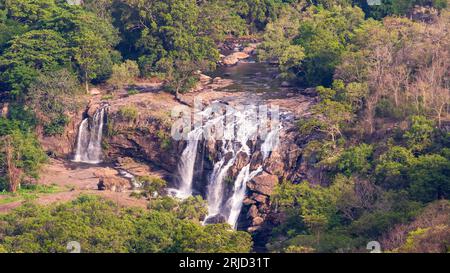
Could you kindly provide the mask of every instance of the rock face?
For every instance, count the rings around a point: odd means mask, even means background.
[[[78,133],[78,129],[80,124],[82,120],[83,114],[84,109],[77,113],[69,113],[69,123],[66,127],[64,131],[61,135],[51,136],[46,136],[42,127],[37,127],[37,132],[38,138],[43,148],[47,153],[60,158],[70,159],[73,155],[73,151],[76,145],[76,141]]]
[[[269,196],[272,194],[273,189],[278,183],[278,177],[265,172],[264,173],[254,178],[247,183],[247,187],[252,191],[258,194]]]

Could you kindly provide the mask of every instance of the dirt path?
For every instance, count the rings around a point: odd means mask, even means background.
[[[67,202],[75,199],[82,194],[92,194],[104,197],[111,200],[120,206],[133,207],[140,207],[145,208],[147,205],[147,201],[143,199],[137,199],[130,196],[130,191],[124,192],[98,191],[97,188],[98,178],[94,177],[94,172],[98,171],[106,167],[105,166],[87,165],[57,160],[51,160],[44,168],[40,178],[36,184],[51,186],[55,186],[59,189],[54,193],[41,194],[33,201],[37,204],[44,205]],[[0,204],[0,213],[6,213],[20,206],[25,200],[21,200]],[[0,196],[0,200],[7,198],[12,196]]]

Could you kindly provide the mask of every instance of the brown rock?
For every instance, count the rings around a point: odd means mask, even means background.
[[[255,226],[260,226],[264,221],[265,220],[261,217],[255,217],[254,219],[253,217],[252,225]]]
[[[91,88],[89,91],[90,95],[97,95],[101,94],[101,91],[99,89],[95,88]]]
[[[251,181],[247,183],[248,188],[249,188],[254,191],[269,196],[272,194],[273,189],[278,182],[278,177],[274,175],[272,175],[266,172],[264,172],[264,173],[258,176],[254,177]]]
[[[244,199],[243,202],[244,205],[251,205],[256,203],[255,200],[253,200],[247,197],[247,198]]]
[[[225,57],[222,62],[224,62],[222,63],[229,66],[237,64],[239,61],[239,60],[236,56],[232,55]]]
[[[249,209],[247,214],[248,218],[251,218],[252,219],[258,216],[258,209],[256,205],[252,205]]]
[[[129,182],[125,179],[124,178],[111,176],[112,177],[101,177],[97,186],[98,186],[98,190],[107,190],[117,192],[121,192],[125,190],[130,186]]]
[[[232,54],[225,57],[222,62],[226,65],[233,65],[237,64],[240,60],[249,58],[251,56],[247,53],[243,52],[234,52],[236,53],[232,53]]]
[[[268,198],[268,197],[264,195],[254,193],[252,197],[253,199],[254,200],[259,203],[266,203],[266,202]]]

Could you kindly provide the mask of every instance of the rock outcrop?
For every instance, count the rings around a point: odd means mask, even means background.
[[[244,52],[235,52],[223,58],[222,63],[229,66],[237,64],[240,60],[246,59],[250,57],[250,55]]]

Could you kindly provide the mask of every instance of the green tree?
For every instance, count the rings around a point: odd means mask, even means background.
[[[430,155],[419,156],[409,170],[408,175],[410,186],[409,190],[414,199],[424,202],[430,202],[434,200],[450,198],[450,161],[442,156],[435,154]]]
[[[364,21],[364,14],[361,9],[354,7],[349,7],[333,6],[327,10],[322,7],[311,6],[307,11],[300,25],[300,34],[295,43],[304,48],[306,56],[302,63],[304,78],[309,85],[320,85],[331,86],[334,70],[341,60],[341,55],[345,52],[346,48],[353,36],[353,31]]]
[[[57,32],[50,30],[34,30],[16,37],[11,42],[11,44],[0,58],[0,67],[3,71],[2,78],[8,84],[12,94],[18,96],[22,94],[37,75],[42,71],[50,71],[69,65],[70,57],[66,42]]]
[[[364,143],[363,144],[347,149],[341,156],[338,162],[337,166],[338,170],[342,172],[347,176],[351,176],[355,174],[367,175],[371,169],[372,165],[373,147]]]
[[[433,140],[434,122],[430,120],[423,116],[411,116],[411,122],[410,129],[404,134],[404,138],[406,139],[408,147],[413,150],[417,152],[421,152],[430,146]]]
[[[79,98],[80,92],[80,85],[75,75],[64,68],[63,70],[53,71],[47,72],[38,76],[34,82],[29,86],[26,105],[32,109],[39,121],[44,127],[44,131],[49,135],[62,133],[68,120],[67,114],[75,112],[80,108],[81,101]]]
[[[97,77],[99,72],[103,67],[105,60],[110,62],[110,50],[107,43],[93,31],[84,31],[79,33],[74,37],[74,41],[77,45],[73,49],[75,61],[76,61],[79,67],[80,73],[85,84],[86,93],[89,93],[89,82]]]
[[[258,49],[258,58],[261,60],[273,62],[277,62],[283,77],[288,78],[294,78],[299,71],[301,62],[305,56],[303,46],[294,44],[294,40],[299,34],[298,29],[300,25],[300,12],[295,9],[286,6],[282,11],[280,17],[275,21],[268,24],[264,33],[263,42]]]

